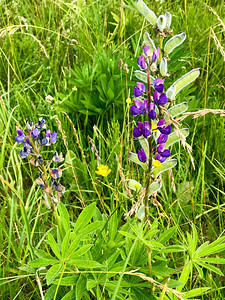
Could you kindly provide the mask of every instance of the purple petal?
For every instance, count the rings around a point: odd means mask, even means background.
[[[156,78],[153,82],[154,87],[160,84],[163,84],[165,80],[166,79]]]
[[[155,120],[156,118],[156,114],[155,110],[150,110],[148,115],[151,120]]]
[[[22,136],[20,137],[24,136],[24,134],[22,130],[21,129],[17,129],[17,132],[18,136]]]
[[[133,130],[133,134],[134,138],[137,138],[141,136],[142,134],[142,132],[136,127],[134,127]]]
[[[134,116],[136,116],[140,114],[140,109],[138,109],[135,105],[131,105],[130,109],[130,113]]]
[[[156,52],[156,56],[159,57],[160,51],[160,47],[158,47]]]
[[[34,130],[33,129],[31,133],[33,137],[35,139],[39,136],[40,132],[36,127]]]
[[[136,99],[134,100],[135,104],[135,105],[138,109],[143,110],[144,108],[144,103],[141,101]]]
[[[155,104],[154,103],[150,103],[149,108],[149,110],[155,110]]]
[[[142,55],[140,56],[139,56],[137,60],[137,64],[139,65],[140,69],[145,70],[147,69],[147,67],[144,56]]]
[[[150,48],[148,44],[147,46],[145,46],[143,50],[145,55],[148,56],[150,56]]]
[[[23,142],[24,142],[24,137],[22,136],[16,136],[15,139],[15,141],[19,144]]]
[[[142,150],[138,150],[138,159],[142,162],[146,162],[147,159],[144,149],[140,149]]]
[[[145,92],[146,89],[144,84],[141,82],[137,82],[137,85],[138,89],[142,91],[143,92]]]
[[[160,95],[156,90],[153,95],[153,101],[154,99],[155,103],[159,104],[158,103],[160,97]]]
[[[158,84],[160,85],[155,86],[155,90],[159,92],[160,93],[162,93],[164,89],[164,85],[162,84]]]
[[[159,154],[158,153],[155,157],[155,160],[157,160],[161,162],[161,163],[165,161],[166,159],[166,157],[163,157]]]
[[[162,157],[168,157],[172,154],[171,153],[169,149],[165,149],[164,151],[160,153]]]
[[[151,129],[148,121],[145,121],[144,124],[144,129],[150,130]]]
[[[52,144],[56,142],[57,138],[57,133],[54,131],[51,136],[50,144],[51,142]]]
[[[166,104],[168,100],[166,94],[164,93],[163,92],[160,96],[160,97],[157,104],[160,105],[165,105]]]
[[[47,130],[45,134],[45,138],[50,138],[51,134],[51,130]]]
[[[160,144],[157,149],[157,152],[161,154],[161,153],[165,148],[165,144]]]
[[[152,56],[152,60],[151,60],[153,64],[157,59],[157,56],[154,50],[153,52]]]
[[[138,122],[138,128],[141,132],[144,128],[144,124],[142,122]]]
[[[166,143],[167,139],[168,139],[168,135],[162,134],[160,134],[157,140],[158,145],[159,144]]]
[[[157,127],[163,127],[161,126],[165,125],[165,119],[164,118],[162,119],[157,123]]]
[[[134,90],[134,95],[135,97],[139,97],[144,93],[139,89],[137,88],[139,87],[135,87]]]
[[[144,137],[146,138],[151,135],[151,131],[147,129],[144,129],[142,132]]]
[[[159,128],[159,131],[162,133],[167,135],[171,133],[171,127],[169,124],[168,126],[163,128]]]

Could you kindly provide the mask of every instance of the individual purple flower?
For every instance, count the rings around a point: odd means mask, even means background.
[[[41,132],[37,129],[39,128],[36,128],[32,130],[31,134],[34,139],[38,138],[38,137],[40,133]]]
[[[158,153],[155,157],[155,161],[156,160],[162,163],[166,160],[166,157],[163,157],[159,154]]]
[[[20,144],[20,143],[24,142],[25,135],[24,134],[22,130],[21,129],[17,129],[17,134],[19,135],[15,137],[15,141]]]
[[[59,178],[62,176],[62,170],[60,169],[55,168],[55,169],[50,170],[51,177],[54,179],[58,179]]]
[[[28,155],[29,157],[30,151],[31,150],[26,147],[25,146],[23,150],[20,150],[20,153],[19,153],[22,158],[26,158]]]
[[[42,138],[41,144],[47,146],[48,146],[56,142],[57,137],[57,133],[54,131],[51,135],[51,130],[47,130],[45,134],[45,136],[43,140]]]
[[[170,125],[166,126],[165,125],[165,119],[161,119],[157,124],[157,128],[162,134],[166,134],[167,135],[171,133],[171,127]]]
[[[42,118],[39,118],[37,125],[36,123],[37,128],[44,129],[46,128],[46,120]]]
[[[158,154],[159,154],[163,157],[168,157],[172,154],[171,153],[169,149],[165,149],[165,144],[163,143],[164,144],[160,144],[157,149]]]
[[[167,142],[166,141],[168,140],[168,135],[164,134],[161,133],[158,138],[157,141],[158,144],[162,144]]]
[[[166,104],[168,100],[166,95],[167,94],[163,93],[160,95],[156,90],[153,95],[154,102],[159,105],[164,105]]]
[[[157,59],[160,53],[160,48],[158,47],[156,51],[153,51],[152,58],[151,62],[152,60],[152,63],[156,62]]]
[[[144,150],[143,148],[140,150],[138,150],[138,159],[142,162],[146,162],[147,158]]]
[[[134,88],[134,95],[135,97],[139,97],[144,93],[146,89],[144,84],[141,82],[137,82],[137,87]]]
[[[137,99],[134,100],[135,104],[136,105],[131,105],[130,110],[131,114],[134,116],[136,116],[140,114],[143,114],[147,112],[148,100],[146,99],[144,99],[144,102],[141,101]]]
[[[151,120],[152,120],[156,119],[155,104],[154,103],[150,103],[149,107],[149,111],[148,115]]]
[[[142,55],[138,57],[137,62],[137,63],[140,68],[140,69],[145,70],[147,69],[147,67],[144,56]]]
[[[151,133],[150,126],[148,121],[145,121],[144,124],[142,122],[138,122],[138,127],[134,127],[133,132],[134,139],[135,138],[137,138],[143,135],[146,138],[151,135]]]
[[[160,93],[162,93],[164,89],[164,84],[163,84],[165,79],[158,78],[153,81],[153,85],[156,91]]]
[[[58,156],[58,154],[57,150],[54,154],[52,161],[57,162],[63,162],[64,160],[63,155],[61,152]]]

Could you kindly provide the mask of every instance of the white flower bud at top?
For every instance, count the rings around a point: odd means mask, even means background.
[[[161,59],[160,68],[160,72],[162,76],[166,76],[167,72],[167,60],[164,58]]]
[[[170,100],[174,100],[175,99],[176,91],[176,87],[172,85],[168,90],[167,89],[166,95]]]
[[[164,15],[160,15],[158,18],[157,23],[158,28],[161,32],[162,31],[166,28],[166,17]]]
[[[166,28],[170,28],[172,19],[172,15],[168,12],[165,13],[166,23]]]

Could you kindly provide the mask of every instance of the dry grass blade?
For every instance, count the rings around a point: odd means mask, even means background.
[[[191,116],[192,116],[193,119],[195,119],[199,117],[201,117],[209,113],[215,114],[219,114],[221,117],[225,117],[225,110],[215,109],[202,109],[204,110],[200,110],[195,112],[190,112],[184,113],[182,117],[178,118],[177,121],[179,122],[183,121],[186,117]]]
[[[215,33],[213,29],[211,28],[212,37],[213,37],[215,44],[217,48],[217,50],[220,50],[222,56],[223,56],[225,62],[225,53],[224,49],[220,43],[220,42]]]

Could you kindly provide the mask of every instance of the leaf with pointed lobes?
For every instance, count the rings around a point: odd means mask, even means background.
[[[172,38],[167,41],[164,47],[164,51],[166,54],[170,54],[174,49],[183,43],[186,38],[186,33],[182,33],[177,35],[176,35],[172,37]]]
[[[177,163],[177,159],[170,159],[172,160],[168,160],[161,164],[160,166],[153,169],[152,173],[155,178],[160,174],[163,172],[168,170],[174,167],[174,165],[175,167]]]
[[[136,7],[144,16],[150,23],[151,24],[154,26],[157,24],[157,18],[154,12],[148,8],[146,4],[141,0],[136,0],[135,7],[136,5]]]
[[[168,136],[168,140],[167,141],[165,144],[165,148],[167,148],[175,143],[180,141],[181,139],[181,137],[179,136],[174,132],[172,133]],[[182,128],[184,129],[180,129],[181,133],[183,134],[185,138],[189,135],[189,129],[187,128]]]
[[[130,188],[130,189],[135,191],[136,192],[140,192],[143,188],[141,184],[137,181],[132,179],[128,179],[127,184],[128,188]]]
[[[129,155],[129,159],[134,162],[138,164],[146,171],[148,170],[148,168],[147,163],[145,163],[141,162],[138,158],[138,155],[134,153],[130,152]]]
[[[147,73],[137,70],[135,71],[134,72],[136,77],[143,82],[145,83],[149,82],[147,80]],[[154,77],[150,75],[150,84],[153,84],[153,82],[155,79]]]

